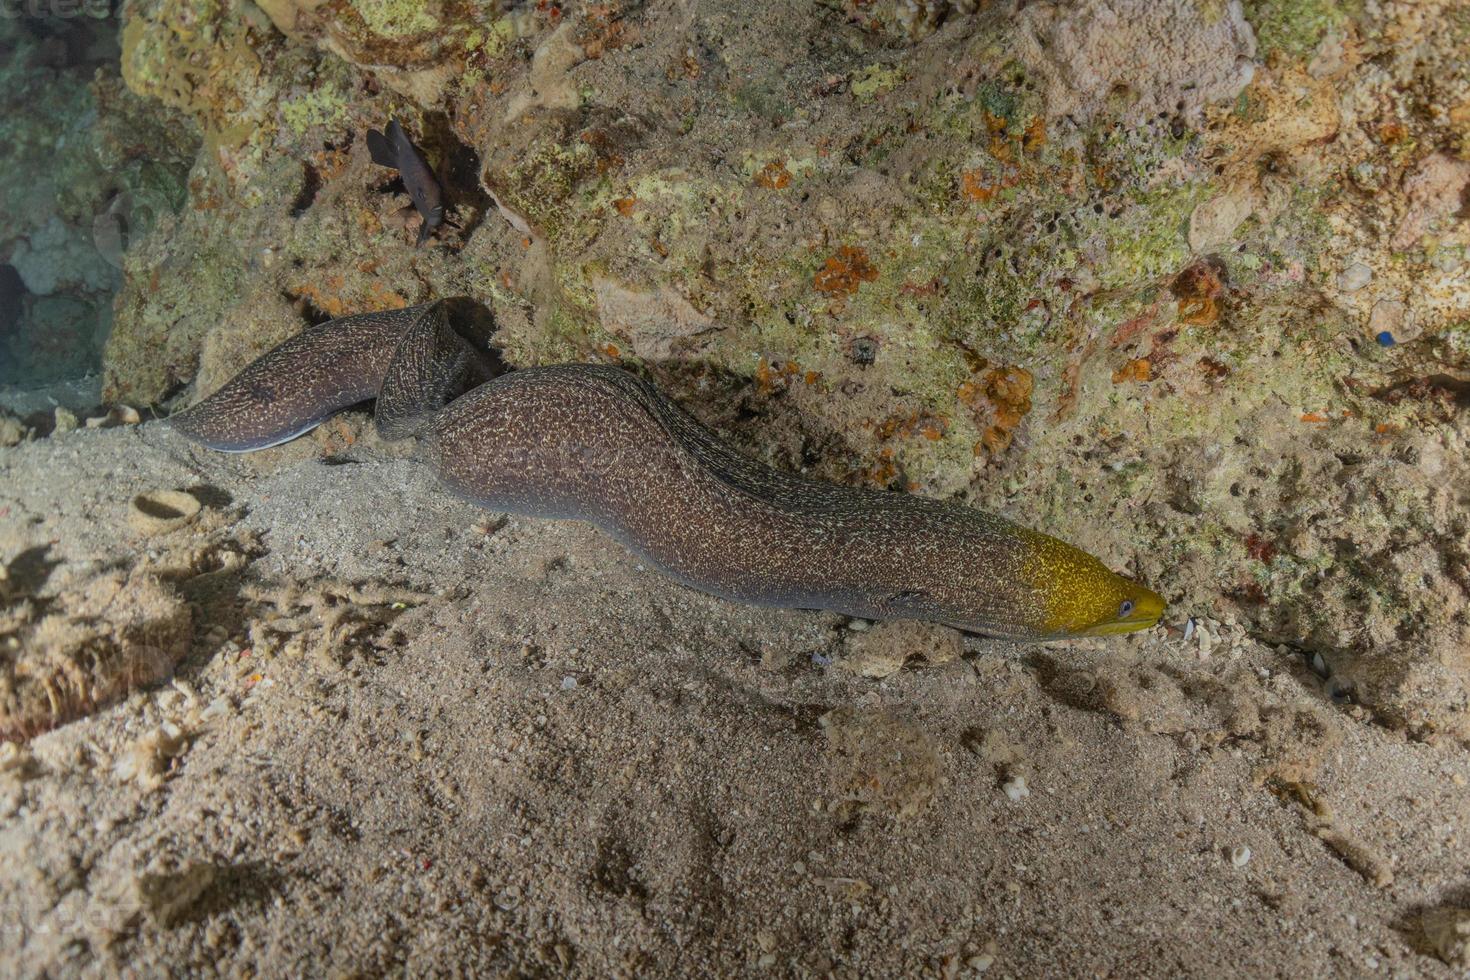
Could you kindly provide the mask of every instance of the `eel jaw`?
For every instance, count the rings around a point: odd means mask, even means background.
[[[1096,636],[1116,635],[1150,629],[1162,619],[1167,603],[1159,596],[1151,591],[1135,600],[1135,607],[1131,615],[1126,618],[1102,623],[1083,631],[1083,635]]]

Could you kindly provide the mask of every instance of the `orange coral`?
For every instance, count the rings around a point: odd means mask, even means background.
[[[915,412],[892,415],[878,422],[869,424],[878,439],[885,441],[895,438],[910,438],[917,435],[932,441],[937,441],[942,438],[947,427],[944,420],[927,412],[915,411]]]
[[[292,296],[306,299],[314,307],[326,315],[335,318],[346,313],[348,305],[341,293],[345,283],[342,275],[329,275],[322,277],[320,285],[312,281],[303,282],[288,291]]]
[[[320,180],[324,183],[331,181],[344,171],[349,161],[349,155],[345,149],[326,149],[310,155],[318,173]]]
[[[767,359],[763,355],[758,362],[755,374],[755,381],[762,394],[768,394],[774,389],[774,382],[776,378]]]
[[[985,115],[985,121],[989,136],[988,151],[994,159],[1004,162],[1010,162],[1015,158],[1009,138],[1009,121],[1006,117],[995,115],[987,111]]]
[[[999,454],[1009,447],[1019,426],[1032,407],[1031,396],[1034,389],[1034,378],[1029,371],[1014,365],[1003,365],[991,368],[977,380],[968,381],[959,386],[957,393],[959,400],[971,410],[981,428],[981,438],[975,448],[976,456],[984,453]]]
[[[341,274],[321,277],[321,282],[307,281],[288,288],[288,293],[294,298],[304,299],[325,315],[335,318],[352,311],[367,310],[400,309],[408,305],[407,300],[379,279],[370,280],[363,295],[348,295],[344,278]]]
[[[691,53],[685,55],[682,59],[666,69],[665,75],[668,80],[673,81],[680,79],[697,80],[703,74],[699,61]]]
[[[605,52],[627,46],[638,38],[636,32],[630,31],[622,18],[621,4],[594,4],[586,7],[586,19],[584,27],[577,37],[577,42],[588,59],[599,59]]]
[[[878,487],[891,487],[901,478],[901,469],[896,461],[894,448],[890,446],[880,450],[878,459],[856,473],[856,480]]]
[[[803,372],[799,364],[794,361],[769,360],[763,356],[758,363],[755,375],[756,384],[763,394],[770,394],[775,391],[786,391],[793,380],[800,377],[808,384],[812,384],[819,375],[815,372]]]
[[[1022,140],[1023,149],[1030,151],[1037,149],[1046,144],[1047,139],[1044,116],[1038,115],[1027,125],[1023,133]]]
[[[839,248],[836,255],[827,259],[822,269],[818,270],[814,277],[814,288],[820,292],[836,295],[856,293],[861,283],[875,281],[879,272],[869,261],[867,254],[863,249],[845,245]]]
[[[987,174],[979,169],[961,173],[961,193],[964,198],[977,203],[988,203],[1001,191],[1016,185],[1018,177],[1012,173],[990,181]]]
[[[389,288],[379,279],[373,279],[368,286],[368,306],[375,310],[402,309],[408,305],[407,299],[395,291]]]
[[[783,189],[791,184],[792,176],[783,161],[773,160],[765,165],[754,177],[754,182],[759,186],[771,189]]]
[[[892,440],[919,437],[931,441],[937,441],[943,438],[948,428],[947,420],[926,411],[918,410],[894,414],[879,420],[870,420],[864,423],[878,442],[888,443]],[[904,480],[902,465],[899,461],[897,448],[892,444],[882,446],[875,461],[853,474],[857,481],[880,487],[906,486],[911,490],[916,488],[912,482]]]
[[[617,151],[617,145],[614,137],[604,130],[593,128],[582,132],[578,138],[581,142],[592,148],[596,156],[595,169],[598,174],[605,174],[613,170],[623,167],[626,161],[623,155]]]
[[[1146,358],[1131,359],[1113,373],[1112,378],[1113,384],[1120,384],[1128,382],[1148,382],[1152,376],[1152,363]]]
[[[1220,311],[1218,302],[1224,291],[1224,285],[1215,269],[1207,261],[1198,261],[1183,270],[1175,279],[1169,288],[1178,301],[1179,322],[1194,325],[1211,325],[1219,319]]]

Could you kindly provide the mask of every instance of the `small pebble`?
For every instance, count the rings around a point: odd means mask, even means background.
[[[1019,802],[1030,795],[1030,790],[1023,775],[1013,777],[1005,782],[1002,788],[1010,800],[1014,802]]]
[[[1417,332],[1413,327],[1407,308],[1403,302],[1397,300],[1383,299],[1374,304],[1369,317],[1368,332],[1374,335],[1380,344],[1387,347],[1402,341],[1415,339]]]
[[[1249,846],[1239,845],[1231,849],[1230,855],[1230,859],[1233,866],[1237,868],[1243,868],[1251,861],[1252,853]]]
[[[572,676],[567,676],[562,679],[560,687],[564,691],[569,691],[575,689],[578,685],[576,678]]]
[[[1371,268],[1360,262],[1354,262],[1345,268],[1339,275],[1337,279],[1337,288],[1344,293],[1356,292],[1369,284],[1373,278],[1373,272]]]

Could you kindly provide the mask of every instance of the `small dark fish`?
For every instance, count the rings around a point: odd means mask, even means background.
[[[412,202],[422,219],[416,246],[421,246],[433,231],[444,223],[444,209],[442,189],[434,173],[421,153],[397,121],[391,119],[386,128],[386,135],[376,130],[368,130],[367,143],[372,160],[377,164],[398,170]]]

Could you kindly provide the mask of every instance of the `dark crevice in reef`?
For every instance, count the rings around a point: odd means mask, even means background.
[[[488,352],[496,375],[508,369],[501,360],[495,334],[498,328],[493,312],[482,303],[470,297],[449,297],[442,301],[445,305],[450,322],[456,331],[471,342],[479,350]]]
[[[426,115],[421,131],[409,129],[409,136],[428,162],[443,192],[447,222],[462,223],[461,232],[465,239],[474,231],[495,203],[480,185],[481,160],[477,151],[458,137],[447,115],[441,112]],[[407,197],[407,189],[401,176],[397,172],[386,173],[371,185],[373,192],[384,195]]]
[[[396,173],[372,185],[372,189],[375,193],[386,195],[407,196],[407,189],[400,175]]]
[[[175,402],[188,388],[190,382],[183,380],[172,380],[164,390],[158,400],[159,405],[169,405]]]
[[[304,163],[303,168],[303,181],[301,189],[293,201],[291,206],[290,213],[293,218],[301,217],[310,209],[315,202],[323,186],[321,175],[317,168],[309,163]]]
[[[430,160],[434,166],[446,199],[446,214],[452,220],[464,219],[462,233],[467,238],[481,222],[494,204],[480,184],[481,160],[475,148],[459,139],[447,115],[436,113],[426,117],[424,139]]]
[[[307,296],[294,294],[290,292],[282,292],[282,297],[299,311],[306,322],[303,328],[319,325],[333,319],[333,316],[320,308]]]
[[[22,309],[27,291],[21,278],[14,266],[7,264],[0,264],[0,344],[7,342],[21,320]]]
[[[1435,373],[1407,379],[1380,388],[1372,392],[1373,397],[1387,404],[1396,405],[1408,400],[1421,403],[1440,410],[1446,417],[1470,407],[1470,379],[1447,373]]]

